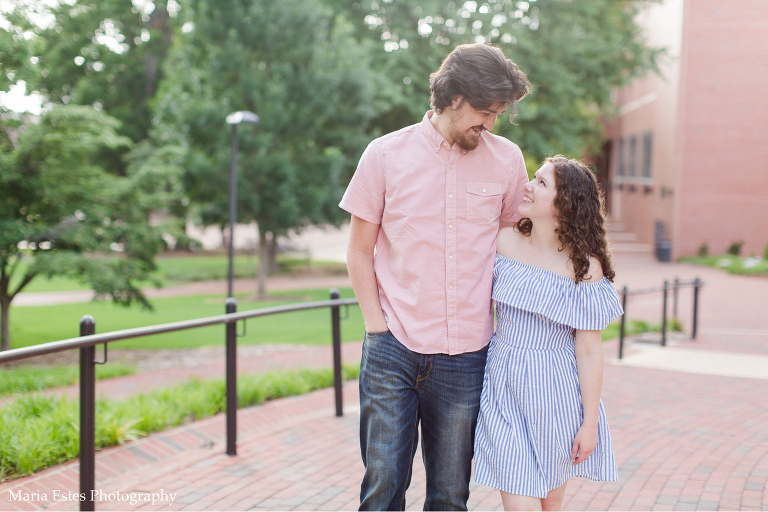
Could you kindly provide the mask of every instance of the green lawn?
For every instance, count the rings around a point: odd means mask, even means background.
[[[79,369],[77,365],[62,365],[45,367],[27,366],[22,366],[14,368],[1,369],[2,377],[0,381],[0,396],[15,393],[22,393],[57,387],[77,384],[79,379]],[[136,367],[122,363],[110,363],[109,365],[96,365],[96,378],[99,380],[136,374]]]
[[[75,290],[86,290],[91,287],[65,277],[54,277],[50,279],[46,279],[45,277],[37,277],[26,286],[23,288],[22,292],[45,292],[52,291]],[[11,281],[11,289],[15,289],[17,285],[16,280]]]
[[[628,320],[625,325],[625,336],[630,336],[640,334],[647,332],[661,332],[661,324],[651,324],[643,320]],[[601,337],[603,341],[619,338],[620,334],[620,324],[621,320],[620,318],[610,323],[601,333]],[[678,319],[670,318],[667,325],[667,332],[675,331],[680,332],[684,331],[682,323]]]
[[[715,255],[711,256],[683,257],[678,261],[698,265],[709,266],[726,270],[729,274],[768,276],[768,259],[756,257],[743,257],[731,255]]]
[[[155,260],[157,268],[155,276],[165,286],[171,285],[175,283],[221,279],[226,279],[228,275],[228,256],[216,254],[180,254],[168,253],[160,256]],[[89,287],[75,280],[63,277],[56,277],[48,279],[39,275],[24,288],[22,292],[39,292],[89,289]],[[236,278],[252,278],[256,276],[257,258],[249,255],[236,255],[234,265],[234,272]],[[288,273],[305,270],[307,261],[279,257],[278,262],[281,273]],[[327,273],[340,274],[346,273],[346,267],[344,263],[323,261],[311,261],[312,268],[323,268]],[[26,266],[26,262],[22,261],[16,273],[18,277],[12,281],[12,288],[16,286]],[[152,286],[148,281],[144,286]]]
[[[224,296],[210,295],[152,299],[155,311],[145,311],[138,307],[124,308],[108,302],[97,303],[93,302],[47,306],[11,307],[10,315],[12,349],[79,336],[79,319],[88,313],[94,317],[98,333],[218,315],[225,313]],[[325,344],[331,342],[330,308],[286,313],[248,320],[245,337],[238,338],[238,343],[253,344],[289,343],[304,344]],[[224,324],[116,342],[110,348],[144,349],[149,348],[187,348],[224,344]],[[279,292],[279,299],[263,302],[255,302],[250,295],[238,295],[238,310],[242,311],[285,304],[329,299],[329,292],[325,289]],[[342,341],[362,340],[364,324],[359,307],[350,306],[348,319],[342,321]],[[354,298],[352,288],[340,289],[342,298]],[[237,332],[242,332],[242,322],[239,322]]]
[[[192,255],[188,254],[175,255],[169,254],[158,257],[155,261],[158,268],[155,274],[164,286],[174,282],[180,282],[199,281],[217,279],[226,279],[228,275],[228,259],[227,255],[207,254]],[[75,280],[63,277],[56,277],[49,279],[38,276],[24,288],[22,292],[36,292],[89,289],[89,287]],[[236,277],[255,277],[257,258],[248,255],[236,255],[234,269]],[[16,275],[22,275],[26,265],[24,261],[22,261]]]

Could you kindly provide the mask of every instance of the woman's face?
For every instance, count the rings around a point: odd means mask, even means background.
[[[556,193],[554,165],[548,161],[535,173],[533,179],[524,186],[524,192],[523,201],[517,211],[524,217],[530,218],[533,221],[538,220],[548,220],[555,219],[557,214],[554,204]]]

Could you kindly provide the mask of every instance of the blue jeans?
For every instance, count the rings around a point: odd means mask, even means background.
[[[419,354],[404,347],[389,331],[365,334],[362,355],[360,377],[360,441],[365,473],[361,488],[360,510],[405,510],[405,494],[411,479],[413,460],[418,442],[418,428],[421,421],[422,455],[426,471],[426,497],[424,510],[467,510],[475,430],[482,388],[487,347],[477,352],[451,356],[443,354]]]

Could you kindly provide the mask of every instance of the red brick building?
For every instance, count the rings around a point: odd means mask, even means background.
[[[601,177],[607,192],[611,219],[639,237],[639,242],[654,244],[660,238],[670,241],[672,258],[695,254],[705,242],[711,254],[723,254],[733,242],[743,241],[742,255],[761,254],[768,241],[768,0],[665,0],[644,10],[638,20],[645,30],[651,45],[668,47],[669,55],[661,64],[661,76],[652,73],[617,93],[618,116],[608,128],[608,142]]]

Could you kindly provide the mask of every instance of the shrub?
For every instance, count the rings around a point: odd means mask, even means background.
[[[0,480],[20,477],[77,457],[79,452],[79,400],[29,393],[3,404],[0,408]],[[225,384],[223,379],[192,380],[167,388],[158,389],[123,400],[98,399],[96,403],[96,449],[124,443],[148,434],[198,419],[206,418],[226,410]],[[243,375],[238,377],[238,402],[240,407],[256,405],[268,400],[305,393],[320,388],[333,386],[333,371],[329,369],[305,369],[290,371],[275,371],[263,374]],[[359,378],[359,363],[343,365],[343,380]]]
[[[767,243],[764,249],[763,254],[763,258],[767,260],[768,260],[768,243]]]
[[[727,253],[735,256],[739,256],[741,250],[744,243],[743,241],[740,241],[736,242],[732,242],[727,251]]]
[[[709,249],[708,245],[705,241],[704,243],[702,243],[698,250],[698,256],[703,257],[705,257],[709,255]]]

